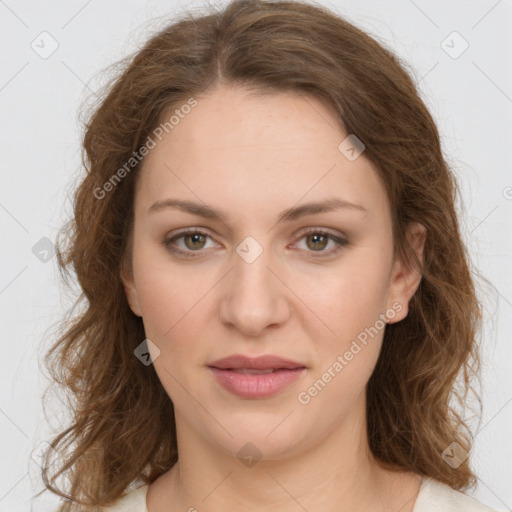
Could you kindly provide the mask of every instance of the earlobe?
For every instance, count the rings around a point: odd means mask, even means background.
[[[409,307],[409,302],[417,290],[422,280],[422,270],[424,259],[424,250],[427,233],[426,227],[416,221],[409,224],[407,231],[407,242],[416,255],[420,266],[418,269],[414,263],[409,263],[400,258],[395,261],[392,274],[390,288],[390,296],[391,304],[398,303],[401,305],[401,310],[389,323],[394,323],[402,320],[407,316]]]
[[[120,276],[128,303],[133,313],[137,316],[142,317],[137,291],[135,285],[132,271],[128,262],[124,262],[121,269]]]

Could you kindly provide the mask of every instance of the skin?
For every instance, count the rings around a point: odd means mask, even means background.
[[[385,329],[381,329],[307,405],[298,402],[298,393],[305,391],[349,348],[358,335],[391,309],[395,314],[387,323],[398,322],[408,315],[408,303],[420,283],[421,275],[400,260],[394,261],[390,207],[385,188],[372,164],[362,155],[352,162],[337,148],[345,138],[333,112],[315,98],[282,92],[261,97],[251,96],[245,89],[222,86],[207,96],[197,98],[199,104],[146,156],[136,189],[132,265],[123,267],[121,276],[132,312],[143,318],[146,334],[160,352],[152,351],[154,369],[174,405],[179,449],[179,462],[149,486],[146,504],[149,512],[199,510],[290,511],[305,510],[344,511],[412,511],[422,478],[417,474],[387,470],[374,460],[367,445],[365,389],[376,363]],[[269,353],[300,362],[308,368],[298,380],[275,396],[263,399],[244,399],[231,394],[219,385],[206,365],[220,358],[241,353],[252,356]],[[364,207],[366,211],[350,208],[308,215],[293,221],[276,223],[282,210],[334,196]],[[151,204],[170,198],[200,202],[226,213],[225,223],[171,208],[149,213]],[[184,228],[200,228],[208,237],[174,239],[174,246],[197,256],[190,259],[170,252],[163,242]],[[235,251],[247,236],[253,237],[264,251],[250,264]],[[337,254],[330,253],[337,245],[332,239],[315,239],[303,232],[308,228],[320,228],[349,241]],[[409,239],[421,262],[426,229],[417,223],[409,225]],[[247,467],[236,454],[249,441],[263,456],[255,465]]]

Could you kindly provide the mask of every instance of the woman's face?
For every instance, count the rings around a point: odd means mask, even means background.
[[[393,259],[391,215],[385,189],[372,165],[341,129],[334,114],[316,99],[285,93],[253,98],[243,89],[219,88],[210,96],[197,98],[197,106],[180,110],[179,120],[146,156],[136,189],[133,243],[133,274],[126,268],[121,273],[132,312],[142,317],[156,372],[175,407],[178,441],[188,435],[235,455],[249,441],[269,460],[309,448],[335,432],[362,431],[364,425],[365,387],[378,359],[387,316],[389,324],[407,316],[407,303],[419,284],[420,275]],[[216,371],[210,367],[214,362],[237,353],[251,358],[269,354],[295,361],[303,370],[279,370],[274,377],[232,370]],[[272,387],[278,377],[295,375],[284,387]],[[190,205],[188,209],[170,205],[171,200]],[[336,208],[322,208],[328,201],[340,203]]]

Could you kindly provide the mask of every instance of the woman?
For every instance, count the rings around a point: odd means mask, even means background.
[[[484,511],[492,510],[461,492],[477,482],[468,462],[471,438],[467,425],[450,405],[452,397],[463,401],[479,362],[476,340],[481,314],[454,207],[456,183],[441,153],[438,131],[412,81],[395,56],[363,32],[322,7],[296,2],[234,1],[219,12],[181,19],[150,39],[109,88],[87,124],[84,145],[87,175],[76,192],[74,221],[68,232],[69,244],[59,250],[59,265],[76,270],[87,306],[49,352],[56,378],[77,398],[73,424],[51,443],[70,484],[64,493],[48,477],[51,453],[42,474],[48,488],[69,500],[60,510],[129,510],[148,512],[187,510],[307,510],[424,512],[446,510]]]

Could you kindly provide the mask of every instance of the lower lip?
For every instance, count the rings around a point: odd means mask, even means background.
[[[264,398],[274,395],[295,381],[305,372],[306,368],[290,369],[283,369],[277,370],[271,373],[257,374],[244,374],[233,371],[210,367],[217,380],[226,390],[238,396],[251,399]]]

